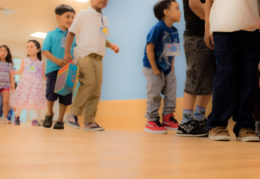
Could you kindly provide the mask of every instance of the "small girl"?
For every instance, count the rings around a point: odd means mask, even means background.
[[[7,117],[9,110],[9,103],[10,89],[14,89],[14,81],[12,77],[11,73],[10,73],[13,67],[12,56],[10,52],[10,50],[7,45],[3,45],[1,46],[0,47],[0,95],[2,95],[3,111],[4,123],[8,123]]]
[[[19,74],[23,74],[23,78],[18,85],[14,93],[11,97],[11,101],[10,101],[12,108],[16,108],[14,125],[20,125],[20,114],[22,109],[27,109],[28,111],[32,110],[32,126],[40,126],[39,119],[39,110],[44,109],[46,105],[45,94],[45,87],[43,82],[44,76],[44,65],[42,61],[41,50],[41,46],[39,42],[35,40],[29,40],[26,47],[27,49],[27,57],[22,60],[20,69],[17,71],[12,71],[12,74],[16,75]]]

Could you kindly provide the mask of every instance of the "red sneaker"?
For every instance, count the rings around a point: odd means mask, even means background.
[[[178,121],[174,118],[173,114],[169,114],[163,117],[163,125],[166,129],[171,130],[175,130],[177,129],[179,125],[178,126]]]
[[[155,121],[147,121],[146,126],[145,124],[145,129],[143,129],[147,132],[152,133],[162,134],[166,134],[167,133],[167,129],[163,126],[162,125],[159,120]]]

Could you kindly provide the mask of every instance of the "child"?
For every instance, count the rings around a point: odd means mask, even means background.
[[[232,117],[236,124],[233,130],[237,138],[237,140],[246,142],[255,141],[260,141],[254,130],[255,128],[255,120],[251,114],[252,110],[253,94],[257,84],[257,67],[259,60],[259,42],[258,38],[259,16],[257,0],[213,0],[207,0],[206,5],[206,10],[205,41],[208,47],[214,50],[215,56],[217,61],[216,66],[216,73],[214,81],[213,102],[212,112],[208,118],[209,138],[214,141],[219,141],[223,140],[230,141],[230,136],[227,127],[229,118]]]
[[[11,71],[13,67],[12,56],[10,50],[7,45],[3,45],[1,46],[0,47],[0,92],[2,96],[3,110],[3,114],[4,122],[7,123],[8,123],[7,117],[9,110],[9,103],[10,89],[14,89],[14,81],[11,74]]]
[[[16,109],[15,112],[15,116],[14,125],[20,125],[20,115],[22,108],[32,112],[32,126],[40,126],[39,119],[39,110],[45,109],[46,103],[45,97],[44,76],[44,63],[40,60],[42,60],[41,51],[41,47],[39,42],[35,40],[29,40],[26,45],[27,51],[27,57],[21,60],[21,68],[17,71],[12,71],[12,75],[22,74],[23,76],[16,89],[13,95],[12,94],[10,102],[12,107]]]
[[[105,55],[106,47],[111,48],[115,53],[119,53],[119,48],[115,45],[106,40],[108,36],[108,22],[107,18],[103,16],[102,9],[107,6],[108,0],[90,0],[91,7],[87,10],[82,10],[77,17],[73,23],[70,29],[66,40],[65,55],[65,61],[72,60],[71,54],[69,52],[74,36],[76,36],[76,40],[77,46],[75,49],[75,53],[78,57],[77,62],[79,69],[79,78],[80,86],[74,100],[70,111],[70,115],[68,115],[67,121],[69,125],[76,128],[80,128],[78,121],[78,117],[84,110],[84,124],[85,122],[84,130],[91,131],[103,131],[104,129],[95,122],[95,118],[97,110],[97,108],[101,93],[102,78],[103,70],[102,64],[102,60]]]
[[[46,88],[47,108],[47,113],[45,119],[43,123],[43,127],[48,128],[52,127],[52,122],[54,114],[53,110],[54,102],[59,98],[59,114],[58,119],[54,126],[54,129],[64,129],[64,125],[63,120],[66,110],[67,106],[71,105],[72,99],[72,94],[67,95],[65,96],[61,96],[54,93],[54,91],[58,70],[66,64],[67,62],[63,60],[65,51],[65,39],[67,35],[69,26],[71,26],[75,13],[74,9],[71,6],[63,4],[55,8],[56,20],[57,18],[58,27],[54,30],[49,32],[46,37],[44,41],[42,50],[44,55],[48,59],[46,65],[47,89]],[[73,48],[72,48],[69,53],[73,54]],[[73,47],[75,46],[74,42]]]
[[[208,135],[208,131],[206,127],[206,121],[205,114],[206,108],[210,99],[213,87],[213,78],[215,71],[215,60],[213,50],[209,49],[206,45],[204,41],[205,15],[205,0],[183,0],[185,18],[186,24],[186,28],[184,34],[184,46],[186,58],[187,67],[186,74],[186,79],[184,93],[183,117],[181,122],[177,131],[177,136],[181,136],[202,137]],[[194,110],[195,102],[196,103],[195,112]]]
[[[180,21],[181,13],[180,14],[178,3],[174,0],[162,0],[155,4],[154,9],[154,13],[156,17],[159,21],[150,31],[147,37],[147,41],[143,61],[143,72],[147,80],[147,105],[146,116],[148,120],[145,126],[145,131],[152,133],[167,133],[167,129],[171,130],[178,128],[178,123],[172,114],[175,112],[176,104],[176,78],[174,68],[174,62],[176,53],[176,49],[179,49],[179,40],[177,28],[173,27],[173,23]],[[164,95],[163,123],[162,125],[160,122],[160,118],[158,112],[161,102],[161,94]]]

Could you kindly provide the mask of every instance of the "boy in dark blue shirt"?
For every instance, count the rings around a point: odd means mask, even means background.
[[[153,133],[167,133],[167,129],[174,129],[178,128],[178,123],[172,114],[175,112],[176,104],[176,78],[174,70],[174,57],[179,54],[180,48],[179,41],[178,32],[176,28],[171,25],[176,22],[180,21],[181,12],[180,14],[178,3],[174,0],[162,0],[155,4],[154,9],[154,13],[156,17],[159,21],[150,31],[147,37],[147,42],[144,55],[143,62],[143,71],[145,76],[147,80],[147,105],[146,116],[148,120],[145,127],[145,131]],[[161,102],[161,93],[164,97],[163,124],[161,124],[160,119],[158,112]]]

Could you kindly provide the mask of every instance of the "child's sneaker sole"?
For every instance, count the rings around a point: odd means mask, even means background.
[[[157,131],[146,128],[144,128],[144,131],[149,133],[160,134],[167,134],[168,132],[164,130],[160,131]]]
[[[177,128],[166,127],[164,126],[167,130],[175,131],[179,128]]]
[[[241,137],[243,138],[237,137],[237,141],[248,142],[260,142],[259,137]]]
[[[230,139],[231,141],[230,136],[210,136],[209,134],[209,139],[213,141],[230,141]]]

